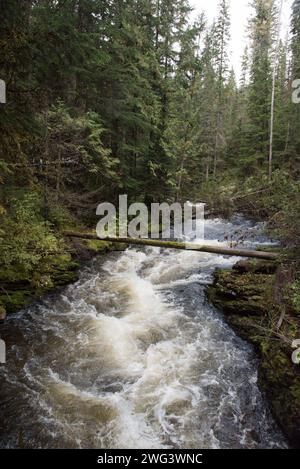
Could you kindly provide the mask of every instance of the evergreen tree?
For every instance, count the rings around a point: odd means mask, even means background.
[[[268,158],[269,140],[269,129],[271,98],[271,56],[272,36],[273,14],[273,0],[254,0],[253,6],[255,11],[255,15],[250,24],[251,28],[251,61],[248,110],[249,116],[249,120],[247,142],[248,147],[245,156],[245,167],[255,169],[263,167]]]
[[[288,155],[290,124],[289,110],[291,105],[290,102],[290,92],[288,80],[288,45],[281,42],[279,47],[278,60],[278,64],[275,85],[275,98],[274,121],[274,140],[273,144],[274,148],[274,168],[277,169],[282,168],[285,164],[285,160]]]
[[[180,49],[180,53],[175,75],[173,81],[173,91],[170,100],[170,110],[168,120],[168,124],[164,136],[164,147],[170,162],[168,169],[169,183],[175,192],[175,196],[177,200],[181,199],[186,194],[190,193],[197,184],[201,175],[201,171],[199,171],[199,151],[196,140],[199,132],[199,128],[196,116],[198,104],[196,98],[201,69],[201,64],[199,58],[199,47],[204,29],[205,25],[203,16],[201,16],[196,24],[188,29],[181,36]]]
[[[228,53],[227,49],[230,38],[230,24],[229,5],[228,0],[220,0],[219,9],[219,15],[215,26],[214,35],[215,46],[214,56],[217,78],[217,104],[216,125],[215,148],[214,152],[213,175],[216,176],[218,162],[224,154],[225,140],[223,121],[225,104],[224,99],[224,89],[227,77],[228,67]]]
[[[198,126],[198,134],[197,145],[199,149],[200,159],[200,163],[202,166],[203,180],[208,181],[213,173],[214,167],[214,163],[216,136],[217,129],[216,126],[216,118],[218,111],[218,102],[216,98],[218,91],[217,73],[214,64],[214,24],[211,29],[206,32],[204,43],[203,52],[201,58],[201,70],[200,81],[198,85],[196,98],[197,102],[197,107],[196,114]]]
[[[300,79],[300,0],[295,0],[292,9],[292,38],[291,45],[292,53],[291,82],[292,84],[294,80]],[[298,171],[299,166],[300,146],[300,104],[291,103],[290,133],[289,138],[292,161],[291,163],[294,170]],[[290,90],[291,95],[293,90]]]

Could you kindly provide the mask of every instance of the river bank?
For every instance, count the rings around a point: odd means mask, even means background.
[[[300,414],[300,378],[299,367],[291,362],[291,341],[300,337],[299,313],[278,296],[281,268],[279,262],[255,261],[240,261],[230,270],[216,270],[214,285],[207,288],[207,294],[211,303],[224,313],[226,320],[242,339],[254,344],[260,360],[259,373],[259,387],[265,393],[274,416],[285,434],[293,446],[300,447],[300,430],[299,426]],[[52,257],[40,265],[30,278],[17,269],[13,269],[9,272],[0,270],[0,312],[4,316],[22,309],[46,293],[53,292],[68,284],[73,283],[79,279],[78,270],[96,256],[114,251],[121,251],[125,249],[125,245],[118,245],[108,242],[69,238],[66,245],[66,252]],[[286,310],[283,323],[277,331],[277,325],[284,307]]]
[[[54,292],[61,288],[78,280],[78,271],[89,261],[95,256],[104,254],[115,251],[121,251],[125,249],[125,246],[120,244],[113,244],[105,241],[75,240],[69,238],[65,243],[65,252],[45,257],[39,264],[34,272],[29,273],[19,268],[19,266],[11,266],[8,268],[4,266],[0,269],[0,322],[5,320],[7,314],[16,312],[27,306],[47,293]]]
[[[164,250],[148,247],[94,257],[78,274],[79,280],[58,292],[33,303],[21,314],[11,314],[1,328],[1,335],[7,346],[7,366],[0,369],[1,396],[0,447],[13,448],[172,448],[235,448],[246,449],[287,448],[287,442],[270,413],[268,406],[257,385],[257,360],[253,348],[238,337],[226,323],[223,317],[207,300],[205,289],[211,283],[216,268],[231,268],[236,259],[201,252]],[[212,244],[227,243],[225,236],[237,237],[237,232],[244,232],[248,239],[256,238],[257,232],[252,223],[237,217],[233,220],[209,219],[206,224],[206,238]],[[259,236],[259,242],[265,243],[266,239]]]
[[[214,284],[207,289],[208,299],[223,313],[228,324],[235,330],[238,335],[255,346],[259,359],[259,387],[265,393],[274,417],[294,448],[300,448],[300,367],[292,362],[292,341],[300,338],[300,317],[298,309],[293,302],[290,294],[282,292],[282,285],[287,274],[284,266],[261,261],[240,261],[230,270],[216,270]]]

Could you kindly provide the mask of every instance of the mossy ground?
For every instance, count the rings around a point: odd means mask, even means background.
[[[78,278],[77,270],[82,263],[89,260],[96,255],[114,251],[124,250],[126,246],[122,245],[118,245],[102,241],[90,241],[82,240],[74,242],[71,239],[66,246],[66,253],[47,257],[31,272],[27,272],[17,265],[8,267],[4,266],[0,269],[0,313],[3,320],[4,315],[18,311],[27,306],[34,300],[46,293],[68,284],[75,282]]]
[[[16,312],[29,304],[36,298],[49,291],[76,280],[79,263],[73,260],[71,254],[64,254],[55,256],[40,263],[34,271],[30,272],[25,272],[18,266],[10,266],[9,270],[4,267],[0,270],[0,305],[8,313]]]
[[[208,288],[207,293],[210,300],[219,309],[224,312],[228,322],[242,338],[251,342],[255,345],[260,359],[259,372],[259,384],[261,389],[266,395],[275,418],[293,446],[299,448],[300,444],[300,365],[293,364],[292,359],[293,350],[291,345],[294,339],[300,339],[300,321],[297,307],[291,308],[287,302],[276,302],[276,270],[274,266],[259,261],[243,263],[232,271],[220,270],[216,272],[214,285]],[[284,307],[285,311],[283,324],[278,328],[279,320]]]

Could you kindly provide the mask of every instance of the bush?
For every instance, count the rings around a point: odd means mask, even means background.
[[[19,267],[22,271],[31,272],[40,261],[52,254],[60,252],[61,247],[60,242],[54,234],[50,223],[43,220],[42,213],[42,204],[41,199],[38,194],[30,192],[24,195],[20,200],[16,199],[12,200],[9,212],[1,215],[0,242],[0,264],[6,267]]]

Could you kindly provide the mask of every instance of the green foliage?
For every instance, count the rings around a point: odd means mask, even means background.
[[[69,109],[60,101],[49,109],[39,116],[40,126],[46,130],[33,149],[33,163],[40,163],[38,169],[51,190],[56,192],[55,196],[59,199],[61,193],[76,188],[76,192],[81,188],[86,189],[87,179],[90,186],[97,184],[110,184],[118,180],[115,170],[118,160],[112,157],[110,150],[103,147],[102,138],[104,130],[99,116],[93,112],[86,113],[80,116],[72,116]]]
[[[0,264],[8,269],[11,267],[19,267],[23,272],[27,273],[32,272],[42,259],[60,251],[61,247],[59,240],[54,235],[48,222],[43,221],[42,214],[42,206],[40,198],[36,193],[26,193],[22,199],[16,200],[12,200],[10,210],[10,216],[2,215],[1,220],[0,243]]]
[[[190,21],[191,8],[188,0],[132,0],[120,1],[100,0],[30,1],[2,0],[0,6],[1,19],[0,42],[0,78],[7,82],[7,104],[0,109],[0,196],[1,262],[8,266],[15,264],[26,271],[32,271],[42,258],[60,250],[59,236],[53,232],[74,225],[94,224],[96,206],[103,201],[115,201],[120,193],[127,193],[131,199],[147,202],[204,200],[229,215],[234,206],[234,200],[241,198],[239,208],[270,216],[270,230],[288,246],[299,247],[300,106],[291,103],[291,81],[300,77],[300,2],[295,0],[292,12],[291,42],[281,43],[276,77],[274,143],[274,179],[269,191],[260,193],[269,183],[267,178],[271,85],[274,50],[273,38],[276,19],[273,0],[252,0],[252,16],[249,20],[249,41],[242,60],[242,75],[239,85],[229,65],[230,12],[228,0],[220,0],[217,19],[209,26],[202,14],[194,23]],[[260,194],[249,201],[244,195],[252,192]]]
[[[244,137],[246,140],[244,159],[244,169],[247,173],[248,169],[256,170],[260,167],[265,165],[267,160],[269,140],[269,125],[270,113],[271,91],[271,61],[273,1],[256,0],[252,3],[255,10],[255,15],[250,23],[252,44],[249,91],[248,110],[248,120],[244,130]]]
[[[56,230],[61,230],[69,226],[71,227],[76,225],[78,223],[76,219],[64,206],[55,204],[56,205],[51,205],[49,206],[48,215],[48,223],[49,221],[51,227]]]
[[[271,194],[266,199],[266,203],[272,215],[269,224],[276,236],[283,240],[288,247],[294,247],[299,250],[300,248],[300,200],[299,196],[300,192],[300,182],[297,180],[292,181],[287,173],[278,172],[275,176],[274,183]]]
[[[294,314],[299,314],[300,316],[300,280],[295,280],[295,281],[288,284],[285,289],[284,296],[286,303],[287,303]]]

